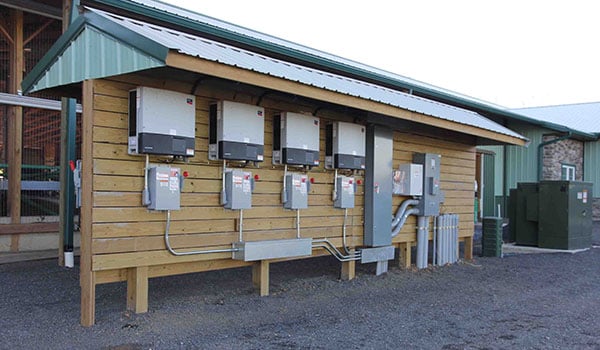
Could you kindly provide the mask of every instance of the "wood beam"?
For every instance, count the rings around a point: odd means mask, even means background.
[[[252,267],[252,279],[254,287],[259,293],[260,296],[269,296],[269,261],[265,260],[261,260],[254,263]]]
[[[26,45],[38,35],[45,29],[55,21],[53,19],[49,19],[33,33],[27,38],[24,41],[24,45]]]
[[[524,146],[527,142],[519,138],[484,129],[410,111],[382,103],[340,93],[252,71],[190,56],[171,51],[165,59],[167,66],[184,70],[217,77],[296,95],[371,112],[449,130],[457,131],[466,134],[515,145]]]
[[[410,242],[403,242],[398,244],[399,256],[399,267],[406,269],[410,267],[411,265],[411,249],[412,243]]]
[[[37,1],[29,0],[0,0],[0,5],[1,5],[18,10],[37,14],[43,16],[61,20],[61,9],[48,5],[42,3]]]
[[[140,267],[130,268],[128,272],[127,283],[127,309],[136,313],[144,313],[148,311],[148,266],[142,266]]]
[[[15,44],[14,43],[13,37],[9,34],[6,28],[0,23],[0,33],[2,33],[5,38],[9,43],[11,45]]]
[[[52,223],[46,223],[16,224],[4,224],[0,226],[2,230],[0,231],[0,235],[26,234],[35,233],[57,233],[59,228],[58,222],[54,222]]]
[[[94,80],[87,80],[83,82],[83,88],[82,97],[83,101],[82,144],[82,172],[81,176],[82,186],[81,227],[80,225],[81,238],[80,275],[81,297],[81,324],[84,326],[92,326],[95,321],[95,289],[96,285],[95,274],[92,270],[92,232],[93,176],[92,172],[93,166],[92,156],[93,148],[93,141],[92,137],[94,112],[93,111],[94,87]]]
[[[10,184],[7,195],[9,206],[9,213],[12,224],[20,224],[21,220],[21,184],[22,152],[23,109],[21,106],[10,106],[8,114],[7,130],[8,136],[7,154],[8,166],[8,177]],[[11,49],[10,68],[10,73],[11,77],[9,85],[9,93],[17,94],[20,88],[23,77],[24,66],[23,47],[23,12],[19,10],[10,10],[10,16],[12,23],[12,30],[13,44]],[[11,251],[18,251],[19,247],[19,235],[13,235],[11,238]]]
[[[350,261],[342,262],[341,267],[340,279],[348,281],[354,279],[356,275],[356,261],[352,260],[354,261]],[[353,251],[350,252],[353,253]]]

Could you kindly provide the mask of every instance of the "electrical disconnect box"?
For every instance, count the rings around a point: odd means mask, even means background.
[[[423,153],[417,153],[413,155],[413,162],[417,164],[421,164],[423,168],[423,189],[422,198],[417,206],[420,212],[419,216],[435,216],[440,214],[440,203],[444,202],[444,192],[440,190],[440,173],[441,155],[437,154]]]
[[[182,178],[180,169],[166,166],[153,166],[148,169],[148,186],[150,202],[147,209],[154,210],[180,210],[180,197]]]
[[[319,141],[320,119],[312,116],[288,112],[284,112],[273,117],[273,164],[283,164],[313,166],[319,166]]]
[[[225,196],[224,207],[227,209],[249,209],[252,205],[252,193],[254,185],[254,180],[251,172],[235,169],[225,171]]]
[[[220,101],[210,105],[209,116],[209,150],[208,155],[209,159],[214,160],[220,159],[227,160],[237,160],[258,162],[263,161],[264,155],[264,108],[252,105],[228,101]]]
[[[338,176],[336,183],[336,197],[334,200],[334,208],[354,208],[355,201],[356,183],[353,177],[342,176]]]
[[[308,193],[310,185],[309,183],[308,176],[305,174],[292,173],[286,175],[283,201],[285,209],[304,209],[308,207]]]
[[[346,169],[365,169],[365,157],[366,143],[365,126],[351,123],[341,122],[335,122],[326,126],[326,150],[325,167],[331,169],[331,168]]]
[[[144,87],[139,87],[129,92],[129,127],[128,154],[147,154],[170,155],[188,157],[194,156],[195,148],[195,96],[166,90]]]
[[[419,164],[401,164],[398,169],[393,172],[393,195],[410,196],[421,196],[423,192],[423,165]]]

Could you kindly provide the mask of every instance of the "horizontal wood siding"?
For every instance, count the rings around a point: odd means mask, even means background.
[[[144,157],[127,155],[127,92],[140,84],[157,87],[165,87],[165,82],[140,77],[139,81],[98,80],[94,82],[94,98],[92,119],[93,163],[91,235],[92,271],[106,271],[99,275],[99,281],[106,282],[123,279],[124,273],[121,269],[137,266],[150,266],[149,275],[154,276],[239,266],[245,265],[239,262],[232,263],[228,253],[179,257],[171,255],[165,248],[164,237],[166,215],[162,212],[151,212],[141,205],[141,193],[143,186]],[[216,85],[211,88],[202,87],[196,94],[196,156],[187,163],[172,164],[189,173],[181,198],[181,210],[172,211],[171,241],[174,248],[182,251],[230,247],[231,243],[238,240],[238,211],[225,210],[219,203],[219,194],[221,187],[221,162],[207,161],[209,103],[221,99],[255,104],[257,96],[227,90]],[[253,195],[253,208],[244,211],[244,239],[248,241],[291,238],[296,237],[295,211],[283,210],[280,200],[284,167],[271,165],[272,118],[275,113],[284,110],[299,112],[313,111],[315,107],[267,97],[260,104],[265,107],[265,159],[258,169],[251,167],[247,169],[260,176]],[[464,237],[473,236],[473,186],[475,167],[475,146],[407,132],[395,132],[394,137],[394,167],[412,160],[412,154],[416,152],[438,153],[442,155],[441,169],[442,175],[441,189],[445,191],[446,201],[442,207],[443,212],[461,214],[460,235]],[[322,165],[307,172],[315,180],[309,195],[309,208],[301,211],[301,233],[303,237],[328,238],[337,245],[341,245],[343,210],[333,208],[331,196],[333,188],[333,171],[326,171]],[[348,231],[350,245],[361,245],[363,238],[363,187],[358,186],[355,209],[349,210]],[[329,120],[352,121],[354,116],[324,110],[318,114],[321,119],[321,159],[324,160],[324,127]],[[410,242],[415,240],[415,219],[411,218],[394,242]],[[169,83],[167,88],[183,92],[191,92],[191,85]],[[395,197],[391,215],[404,198]],[[206,265],[206,261],[221,261],[221,264]],[[151,163],[158,163],[159,158],[151,157]],[[323,254],[322,250],[315,250],[315,254]],[[106,270],[120,270],[110,273]]]

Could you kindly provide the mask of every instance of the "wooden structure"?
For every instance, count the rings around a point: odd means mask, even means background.
[[[140,71],[134,70],[120,74],[89,76],[61,83],[46,79],[58,61],[49,58],[26,84],[29,88],[52,89],[70,94],[79,90],[83,108],[82,143],[82,172],[81,321],[86,327],[94,323],[96,285],[121,281],[127,281],[127,308],[144,313],[148,308],[148,278],[252,265],[252,281],[261,295],[268,295],[269,264],[277,261],[245,262],[231,259],[231,253],[174,256],[165,249],[165,213],[151,212],[141,205],[141,193],[143,186],[144,158],[127,154],[128,91],[140,85],[193,94],[196,99],[196,155],[188,161],[177,165],[189,173],[182,195],[181,210],[172,212],[171,245],[180,251],[230,247],[237,239],[238,216],[236,212],[223,209],[219,202],[222,162],[207,160],[209,103],[225,99],[265,107],[265,158],[260,168],[251,170],[260,177],[253,196],[253,208],[244,211],[244,241],[293,238],[296,233],[294,212],[283,209],[280,201],[283,167],[271,165],[272,117],[277,111],[309,112],[321,118],[323,127],[329,121],[339,120],[366,124],[372,122],[384,123],[394,130],[394,167],[411,161],[414,152],[441,153],[441,188],[447,195],[441,212],[461,214],[459,239],[464,242],[465,258],[471,259],[473,228],[473,184],[475,173],[475,147],[479,142],[524,144],[525,140],[516,134],[506,134],[483,127],[445,119],[255,71],[189,55],[168,49],[162,59],[156,54],[146,61],[154,67]],[[341,247],[343,211],[332,206],[333,172],[320,166],[308,172],[316,180],[310,191],[308,209],[302,210],[301,237],[326,238]],[[356,207],[349,212],[348,226],[349,244],[353,248],[363,245],[363,188],[359,186]],[[400,266],[409,267],[411,247],[416,241],[414,219],[409,221],[393,242],[400,250]],[[347,279],[354,278],[354,262],[343,262],[341,276]],[[63,47],[51,53],[57,57],[73,47]],[[323,249],[313,249],[313,256],[327,254]],[[150,156],[151,163],[159,163],[162,159]],[[321,135],[321,150],[325,149],[323,129]],[[393,205],[397,205],[405,198],[395,197]],[[104,57],[94,57],[94,65]],[[85,66],[92,62],[78,61]],[[125,42],[110,44],[126,46]]]

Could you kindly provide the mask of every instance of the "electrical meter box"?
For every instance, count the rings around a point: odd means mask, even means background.
[[[338,176],[336,186],[336,197],[334,201],[334,208],[354,208],[355,201],[356,183],[353,177],[342,176]]]
[[[308,176],[305,174],[292,173],[286,175],[285,188],[285,192],[284,209],[304,209],[308,207],[308,199],[309,183]]]
[[[251,172],[235,169],[233,170],[229,170],[225,172],[225,194],[226,200],[223,206],[227,209],[248,209],[252,207],[252,200],[253,182],[254,180]]]
[[[273,164],[285,164],[294,165],[319,166],[319,138],[320,122],[319,118],[308,115],[288,112],[284,112],[273,117]]]
[[[129,124],[128,153],[133,155],[142,154],[151,154],[193,157],[195,152],[195,96],[166,90],[144,87],[139,87],[129,92]]]
[[[182,179],[180,169],[166,166],[153,166],[148,169],[148,185],[150,204],[148,205],[148,209],[153,210],[180,210],[180,201],[181,183]]]
[[[209,116],[209,149],[208,156],[210,160],[214,160],[221,159],[259,162],[263,161],[264,155],[264,108],[252,105],[228,101],[220,101],[210,105]]]
[[[365,126],[351,123],[341,122],[335,122],[326,126],[326,150],[325,167],[329,169],[335,168],[342,169],[365,169],[365,161],[366,139]]]
[[[423,166],[420,164],[401,164],[398,169],[393,172],[393,195],[410,196],[421,196],[423,192]]]
[[[419,216],[435,216],[440,214],[440,205],[445,199],[444,192],[440,190],[440,173],[441,155],[437,154],[423,153],[417,153],[413,155],[413,162],[422,165],[423,169],[423,191],[421,199],[417,207],[420,211]]]

